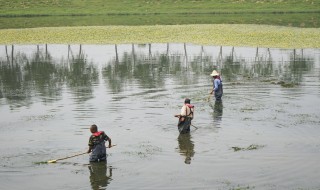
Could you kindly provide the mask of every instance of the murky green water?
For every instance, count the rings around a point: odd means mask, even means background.
[[[232,47],[200,46],[189,44],[128,44],[126,45],[58,45],[0,46],[0,152],[0,179],[1,189],[155,189],[320,189],[320,166],[318,162],[320,158],[320,49],[277,49]],[[60,158],[86,151],[89,135],[89,126],[94,123],[109,135],[116,146],[108,150],[108,164],[89,164],[87,155],[71,158],[52,164],[36,164],[40,162]],[[195,106],[196,111],[191,134],[180,136],[176,127],[177,121],[173,115],[178,113],[185,97],[189,97]],[[222,105],[207,96],[211,88],[211,80],[209,75],[214,68],[221,72],[224,85],[224,93]]]

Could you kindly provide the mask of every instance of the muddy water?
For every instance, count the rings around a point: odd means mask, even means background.
[[[320,158],[320,49],[278,49],[210,46],[200,46],[189,44],[128,44],[126,45],[20,45],[0,46],[0,153],[0,179],[1,189],[193,189],[320,189],[320,166],[318,162]],[[89,135],[89,126],[94,123],[108,134],[116,146],[108,150],[108,163],[88,164],[88,154],[60,161],[54,164],[45,164],[41,162],[73,155],[86,151]],[[176,127],[177,121],[172,115],[178,114],[185,97],[189,97],[196,109],[190,135],[179,135]],[[219,104],[208,94],[211,88],[211,80],[209,75],[214,68],[221,72],[224,86],[223,102]]]

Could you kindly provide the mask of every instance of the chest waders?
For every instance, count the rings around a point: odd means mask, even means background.
[[[189,108],[190,109],[190,113],[189,114],[185,116],[181,116],[178,123],[178,130],[180,134],[182,134],[190,132],[190,130],[191,120],[194,118],[190,117],[188,117],[192,114],[193,114],[192,110],[193,109]],[[181,118],[184,118],[184,121],[181,121]],[[188,107],[189,106],[186,106],[186,110]],[[186,112],[187,114],[187,109]]]
[[[90,156],[90,162],[105,161],[106,161],[106,148],[104,139],[100,138],[98,139],[100,140],[95,141],[94,144],[91,155]]]
[[[218,84],[218,88],[216,92],[215,90],[214,96],[215,94],[215,98],[217,101],[221,101],[221,100],[223,93],[223,87],[221,79],[220,81],[221,81],[219,86]]]

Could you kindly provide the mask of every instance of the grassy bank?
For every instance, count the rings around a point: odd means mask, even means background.
[[[107,0],[40,0],[0,0],[0,16],[5,17],[28,16],[35,16],[74,15],[119,15],[127,15],[170,14],[182,14],[227,13],[293,13],[320,12],[320,0]]]
[[[255,13],[253,14],[190,14],[186,15],[178,14],[167,14],[139,15],[120,15],[98,16],[54,16],[32,17],[0,17],[0,29],[19,28],[55,27],[72,26],[96,26],[119,25],[135,26],[142,25],[170,25],[193,24],[258,24],[269,25],[288,26],[308,28],[320,28],[320,14],[316,13],[306,13],[304,14],[300,13],[278,14],[259,14]]]
[[[215,25],[187,25],[143,26],[124,26],[78,27],[37,28],[31,29],[8,29],[0,30],[0,44],[90,44],[107,44],[140,43],[188,43],[230,46],[272,47],[285,48],[320,48],[320,30],[313,28],[303,28],[285,27],[258,25],[238,25],[219,24]]]

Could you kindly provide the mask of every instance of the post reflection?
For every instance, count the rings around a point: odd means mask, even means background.
[[[90,162],[90,165],[88,166],[90,173],[90,177],[89,177],[91,185],[92,190],[97,190],[106,189],[107,187],[110,183],[112,179],[112,168],[110,167],[108,168],[106,162]]]
[[[271,81],[277,84],[290,84],[299,85],[303,80],[303,76],[312,71],[316,62],[315,58],[310,50],[290,50],[282,51],[275,49],[263,48],[219,47],[203,46],[199,47],[186,44],[168,44],[163,47],[158,47],[152,44],[137,45],[133,44],[126,46],[113,45],[100,47],[95,47],[98,55],[93,54],[87,46],[79,45],[62,45],[58,47],[49,44],[23,47],[14,45],[8,46],[0,46],[0,96],[8,100],[9,104],[29,105],[34,103],[33,97],[38,94],[44,102],[61,100],[65,88],[81,103],[94,98],[94,86],[102,82],[114,93],[119,93],[124,91],[128,85],[134,81],[139,87],[147,89],[154,88],[167,88],[168,79],[172,80],[175,85],[193,85],[198,83],[206,74],[217,67],[226,83],[243,83],[250,80]],[[97,59],[104,55],[104,48],[110,49],[111,53],[106,57],[107,63],[100,68]]]
[[[185,164],[191,164],[191,160],[195,153],[194,148],[194,142],[191,140],[192,138],[190,133],[186,133],[184,134],[180,134],[177,140],[178,140],[179,148],[179,153],[183,156],[185,157]]]

